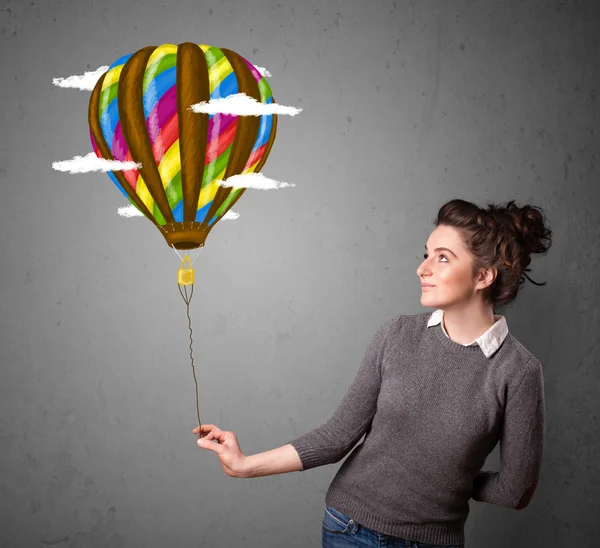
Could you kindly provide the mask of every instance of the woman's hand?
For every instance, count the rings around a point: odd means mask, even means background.
[[[223,431],[214,425],[210,424],[203,424],[202,429],[201,438],[197,440],[197,444],[201,447],[215,452],[218,456],[222,466],[226,474],[231,477],[245,477],[245,469],[244,465],[247,458],[242,452],[239,446],[235,433],[227,431]],[[194,435],[200,433],[200,427],[193,428]],[[215,439],[219,443],[213,443]]]

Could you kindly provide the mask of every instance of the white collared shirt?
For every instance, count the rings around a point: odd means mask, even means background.
[[[505,317],[501,315],[494,315],[495,323],[481,336],[471,343],[462,345],[467,346],[472,346],[479,345],[487,358],[493,355],[500,346],[508,334],[508,329]],[[431,316],[427,324],[427,328],[441,323],[441,327],[445,335],[450,338],[445,329],[442,321],[444,312],[442,309],[437,309]]]

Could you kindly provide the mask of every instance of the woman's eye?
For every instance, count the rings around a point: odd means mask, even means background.
[[[424,259],[427,259],[428,255],[429,254],[425,253],[423,255]],[[446,256],[442,254],[441,254],[438,256],[443,257],[447,260],[448,260]]]

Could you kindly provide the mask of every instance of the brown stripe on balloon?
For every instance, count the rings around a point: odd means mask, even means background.
[[[210,87],[207,62],[202,49],[196,44],[188,42],[177,45],[176,75],[177,106],[181,171],[181,180],[184,205],[184,221],[195,222],[205,165],[205,149],[207,141],[209,114],[205,113],[195,113],[190,108],[193,104],[210,101]]]
[[[91,131],[97,146],[101,153],[103,158],[107,160],[115,160],[103,135],[99,119],[99,101],[102,89],[103,82],[106,76],[105,72],[97,82],[92,92],[89,103],[88,114],[88,120]],[[121,171],[116,170],[112,172],[132,201],[137,205],[147,218],[155,224],[157,228],[162,229],[156,220],[153,215],[135,192]]]
[[[148,46],[133,54],[124,65],[119,78],[118,106],[120,119],[124,136],[129,148],[133,161],[143,164],[140,170],[149,192],[167,223],[174,223],[174,218],[168,202],[167,198],[154,156],[148,134],[143,106],[143,79],[148,60],[156,46]]]
[[[225,173],[224,179],[242,173],[251,153],[258,134],[260,123],[260,116],[244,116],[237,116],[236,131]],[[236,76],[238,84],[238,93],[244,93],[260,102],[260,94],[257,82],[242,57],[232,50],[221,48],[221,51],[230,63]],[[208,212],[203,223],[207,225],[234,187],[227,187],[219,186]],[[240,192],[239,197],[244,193],[245,189]]]
[[[272,114],[273,118],[270,135],[268,140],[266,144],[264,152],[255,169],[254,168],[254,173],[257,173],[261,170],[265,163],[272,147],[275,137],[277,122],[277,114]],[[240,198],[243,194],[245,190],[241,192],[229,203],[228,211]],[[216,222],[222,218],[225,213],[222,213]],[[275,102],[273,98],[273,103]]]

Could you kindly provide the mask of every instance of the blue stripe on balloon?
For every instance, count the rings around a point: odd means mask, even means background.
[[[231,72],[213,91],[210,95],[210,99],[224,98],[230,95],[238,93],[238,84],[237,79],[234,72]]]
[[[195,222],[203,222],[205,218],[212,203],[212,201],[211,201],[196,212],[196,215]]]
[[[178,202],[178,203],[176,207],[172,209],[173,216],[175,222],[183,222],[184,220],[183,216],[184,212],[184,203],[183,199]]]
[[[273,115],[269,114],[270,115],[262,115],[261,117],[258,135],[253,150],[257,149],[264,145],[268,140],[271,134],[272,126]],[[271,95],[267,100],[265,104],[269,104],[273,102]]]
[[[259,130],[255,144],[253,149],[257,149],[267,142],[270,134],[270,130],[272,125],[272,115],[262,115],[261,117]]]
[[[100,124],[105,141],[110,145],[112,145],[115,128],[119,120],[118,103],[118,99],[116,98],[111,101],[100,119]]]
[[[109,70],[119,65],[125,64],[128,60],[133,54],[134,53],[130,53],[123,56],[117,60],[111,65],[110,66],[108,70]]]
[[[107,171],[108,175],[117,187],[126,198],[129,199],[129,197],[127,193],[119,182],[115,176],[112,171]]]
[[[160,99],[172,86],[176,85],[176,65],[164,71],[150,82],[143,97],[144,115],[147,120],[149,114]]]

